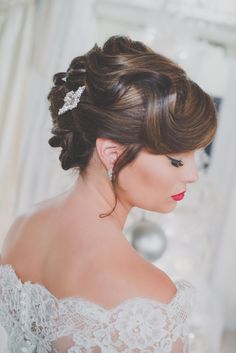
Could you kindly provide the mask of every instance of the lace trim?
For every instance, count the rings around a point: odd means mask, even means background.
[[[110,309],[105,308],[84,298],[78,297],[70,297],[59,299],[52,295],[47,288],[40,284],[29,281],[22,283],[11,265],[0,265],[0,321],[10,336],[11,352],[16,352],[13,347],[17,347],[17,352],[23,352],[30,353],[37,349],[37,353],[58,352],[76,353],[81,352],[107,352],[116,352],[129,353],[133,350],[135,352],[163,352],[167,353],[171,352],[171,346],[179,339],[186,344],[187,331],[186,320],[192,310],[194,303],[194,286],[182,279],[175,282],[177,290],[176,294],[169,303],[165,304],[149,298],[139,297],[128,298],[115,307]],[[65,339],[69,350],[57,350],[61,345],[65,345]],[[95,347],[100,347],[101,350],[94,351]]]

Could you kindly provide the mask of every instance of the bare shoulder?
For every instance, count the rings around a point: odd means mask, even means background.
[[[169,276],[163,271],[159,268],[152,264],[144,260],[144,262],[140,261],[140,265],[134,271],[132,280],[136,287],[137,292],[137,296],[145,297],[156,300],[162,303],[166,304],[170,302],[175,295],[177,291],[175,284]]]
[[[27,229],[29,224],[29,219],[28,215],[24,213],[17,216],[12,223],[9,228],[4,238],[3,245],[1,251],[1,262],[2,264],[7,263],[9,254],[12,250],[18,239],[20,235],[25,233],[25,229]]]
[[[43,229],[46,229],[47,224],[50,224],[50,213],[46,206],[42,206],[43,203],[39,203],[32,206],[26,211],[18,215],[14,220],[10,226],[6,235],[5,235],[1,251],[1,264],[7,264],[9,263],[18,268],[23,270],[23,266],[26,266],[27,263],[36,263],[36,259],[34,250],[35,248],[35,241],[37,238],[37,247],[39,254],[41,248],[46,245],[42,235],[43,235]]]
[[[175,295],[177,291],[175,284],[172,280],[165,272],[160,269],[156,267],[154,268],[156,269],[149,271],[150,277],[149,276],[148,281],[147,285],[149,285],[148,294],[149,295],[155,299],[156,299],[164,303],[169,303],[171,300]]]

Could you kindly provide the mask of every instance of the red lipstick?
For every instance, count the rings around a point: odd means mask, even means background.
[[[182,192],[182,193],[175,195],[171,196],[175,201],[179,201],[183,199],[184,197],[185,192]]]

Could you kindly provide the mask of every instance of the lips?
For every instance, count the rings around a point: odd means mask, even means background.
[[[183,199],[184,197],[185,191],[176,195],[173,195],[172,197],[175,201],[179,201]]]

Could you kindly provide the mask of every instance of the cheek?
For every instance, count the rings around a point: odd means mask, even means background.
[[[138,175],[137,182],[142,190],[154,194],[152,193],[157,194],[161,197],[167,194],[171,184],[171,180],[170,176],[166,171],[164,168],[161,168],[152,166],[148,168],[139,168],[137,175]]]
[[[141,163],[135,163],[131,166],[126,167],[119,173],[119,180],[120,186],[124,189],[122,197],[126,197],[128,202],[138,207],[156,211],[167,206],[165,204],[174,203],[170,196],[175,184],[174,177],[174,173],[171,173],[170,167],[163,162],[159,165],[149,162],[148,164],[146,161]],[[162,212],[165,212],[164,208]],[[167,213],[169,210],[169,206],[168,208]]]

